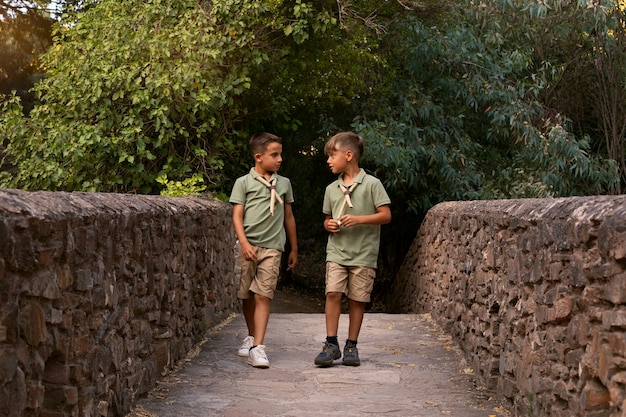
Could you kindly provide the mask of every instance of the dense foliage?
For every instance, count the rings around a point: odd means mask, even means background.
[[[614,164],[590,153],[589,137],[578,137],[568,130],[566,115],[556,114],[540,102],[541,94],[550,84],[550,67],[544,62],[541,67],[535,63],[531,47],[523,49],[512,43],[500,41],[497,31],[476,31],[474,25],[459,25],[458,21],[471,21],[468,16],[462,15],[439,28],[427,28],[419,19],[407,18],[394,32],[403,34],[395,40],[393,65],[399,75],[385,108],[369,117],[358,117],[353,126],[371,142],[368,160],[382,171],[388,185],[414,213],[422,212],[433,204],[442,200],[525,197],[544,197],[604,193],[617,176]]]
[[[5,101],[2,125],[8,154],[18,167],[17,171],[3,177],[4,185],[29,189],[110,191],[151,193],[160,189],[155,179],[164,173],[175,180],[200,172],[215,189],[225,186],[221,174],[225,157],[235,150],[236,122],[244,118],[246,111],[237,100],[250,86],[250,73],[268,59],[269,44],[257,36],[266,31],[289,30],[273,20],[272,2],[225,1],[203,5],[192,1],[155,1],[105,1],[89,9],[70,24],[60,24],[56,34],[55,47],[42,59],[48,68],[47,78],[35,87],[40,101],[27,118],[23,118],[16,99]],[[301,30],[292,28],[293,37],[301,36]]]

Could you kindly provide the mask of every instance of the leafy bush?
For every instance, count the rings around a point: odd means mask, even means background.
[[[493,198],[542,197],[603,193],[616,179],[616,166],[613,161],[589,155],[590,148],[588,138],[578,139],[567,129],[568,121],[565,117],[551,114],[539,100],[540,93],[549,83],[549,68],[536,68],[529,53],[518,49],[509,50],[489,44],[494,33],[477,33],[472,25],[460,26],[425,27],[418,19],[405,19],[395,32],[403,35],[395,37],[396,92],[379,112],[356,118],[352,127],[367,137],[368,149],[364,161],[378,169],[387,186],[406,209],[414,213],[422,213],[439,201]]]
[[[35,87],[40,101],[28,118],[19,118],[17,99],[7,100],[0,122],[5,127],[0,134],[0,139],[7,144],[7,154],[18,167],[14,174],[1,176],[1,185],[28,189],[109,191],[150,193],[158,191],[157,177],[164,173],[173,178],[183,178],[200,171],[211,184],[218,186],[224,182],[220,173],[234,148],[233,123],[244,111],[235,105],[236,98],[250,87],[249,69],[268,59],[264,50],[255,46],[255,33],[246,28],[258,23],[266,9],[262,3],[239,0],[208,2],[202,7],[192,0],[159,1],[105,1],[89,9],[71,24],[58,26],[53,49],[42,59],[47,68],[47,78]]]
[[[156,181],[166,187],[159,193],[163,196],[175,197],[199,195],[206,190],[206,185],[203,184],[203,179],[201,174],[195,174],[191,177],[180,181],[172,181],[168,180],[167,175],[163,174],[156,179]]]

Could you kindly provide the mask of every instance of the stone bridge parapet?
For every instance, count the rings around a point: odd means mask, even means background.
[[[54,417],[85,416],[123,416],[129,411],[136,397],[153,387],[157,379],[202,340],[207,331],[238,309],[233,263],[234,234],[232,230],[230,205],[205,198],[181,198],[93,193],[57,193],[2,190],[0,194],[0,416],[24,416]]]
[[[572,197],[570,198],[451,202],[439,204],[427,213],[402,267],[389,303],[399,312],[429,312],[461,345],[474,369],[490,387],[511,401],[514,415],[540,417],[626,417],[626,196]]]

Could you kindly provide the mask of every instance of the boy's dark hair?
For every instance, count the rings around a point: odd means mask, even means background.
[[[267,148],[270,143],[274,142],[282,144],[282,139],[274,134],[266,132],[262,132],[254,135],[250,138],[249,143],[249,149],[253,155],[257,153],[263,153]]]
[[[349,132],[341,132],[336,134],[326,142],[324,149],[325,154],[329,155],[333,152],[338,150],[342,151],[351,150],[357,161],[360,159],[364,152],[364,142],[361,136],[354,132],[347,131]]]

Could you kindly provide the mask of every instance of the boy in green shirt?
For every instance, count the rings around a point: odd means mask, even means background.
[[[288,178],[276,174],[282,162],[282,141],[278,136],[264,132],[251,137],[249,147],[255,161],[255,166],[245,175],[236,180],[229,200],[233,205],[233,226],[240,245],[240,252],[236,254],[236,262],[241,268],[240,288],[237,294],[243,301],[243,312],[249,334],[238,351],[239,356],[247,356],[249,365],[259,368],[268,368],[269,364],[263,343],[270,315],[270,303],[275,291],[279,274],[282,254],[285,248],[286,239],[289,239],[290,251],[287,263],[289,270],[296,267],[298,250],[296,234],[296,224],[291,205],[294,201],[292,187]]]
[[[327,162],[332,172],[340,177],[326,188],[322,210],[325,215],[324,228],[330,233],[327,245],[326,270],[326,295],[325,312],[327,337],[322,351],[313,361],[317,366],[325,367],[333,365],[333,361],[342,357],[337,336],[343,293],[348,297],[349,309],[349,320],[348,337],[344,348],[343,365],[358,366],[360,362],[356,346],[365,311],[365,303],[370,301],[375,277],[380,241],[380,225],[391,222],[390,200],[381,182],[375,177],[366,173],[359,165],[359,160],[364,151],[363,139],[354,132],[340,132],[331,138],[325,145],[325,153],[328,157]]]

